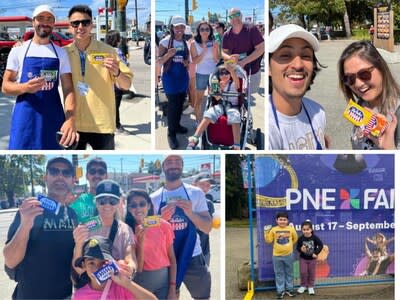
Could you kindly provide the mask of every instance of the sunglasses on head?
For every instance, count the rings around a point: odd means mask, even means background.
[[[131,209],[135,209],[139,207],[142,208],[147,206],[147,202],[145,201],[141,201],[138,203],[133,202],[128,205],[128,208]]]
[[[96,201],[98,204],[103,206],[104,205],[109,204],[113,206],[117,205],[119,203],[119,199],[118,199],[111,197],[104,197],[96,199]]]
[[[199,31],[202,32],[210,32],[210,30],[207,26],[207,28],[200,28]]]
[[[51,176],[55,177],[60,175],[61,173],[63,177],[67,178],[72,177],[72,171],[69,169],[61,169],[53,167],[49,167],[51,168],[48,168],[48,172]]]
[[[229,71],[223,70],[225,71],[220,71],[220,75],[230,75]]]
[[[364,81],[368,81],[370,80],[372,76],[372,72],[375,67],[373,66],[371,66],[371,67],[359,70],[357,73],[348,73],[343,76],[343,81],[345,85],[350,86],[355,84],[357,78]]]
[[[105,175],[106,174],[106,170],[102,168],[97,168],[99,169],[94,168],[90,168],[88,171],[89,174],[91,175],[95,175],[96,173],[101,176]]]
[[[81,20],[71,21],[70,24],[73,28],[78,28],[81,23],[83,27],[86,27],[90,25],[92,21],[89,19],[83,19],[85,20]]]
[[[231,15],[229,15],[229,19],[232,19],[236,17],[240,17],[242,15],[240,14],[242,13],[238,12],[236,13],[235,13]]]

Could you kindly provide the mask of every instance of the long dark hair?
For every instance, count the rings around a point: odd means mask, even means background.
[[[201,21],[196,28],[196,34],[195,38],[194,38],[197,43],[200,44],[202,43],[200,32],[200,27],[205,24],[209,27],[210,31],[209,32],[208,40],[211,41],[215,40],[214,39],[213,29],[211,25],[206,21]]]
[[[345,48],[338,62],[338,66],[339,86],[346,98],[346,101],[351,98],[356,97],[350,87],[344,84],[343,80],[344,74],[344,62],[354,56],[358,56],[359,58],[368,62],[372,65],[381,73],[382,79],[382,88],[381,103],[378,111],[386,116],[390,111],[394,112],[396,110],[400,96],[400,87],[396,82],[387,64],[384,59],[373,45],[368,41],[364,40],[354,42]]]
[[[302,230],[303,226],[309,226],[311,230],[312,235],[314,233],[313,228],[313,226],[310,220],[306,220],[301,224],[301,228]]]
[[[118,30],[110,30],[106,35],[105,39],[105,43],[115,48],[118,47],[119,44],[121,40],[121,38],[120,34]]]
[[[134,217],[132,215],[129,210],[129,204],[131,200],[135,197],[140,197],[144,198],[149,206],[148,215],[149,216],[154,215],[154,207],[153,205],[150,197],[146,191],[142,189],[132,189],[128,191],[126,198],[126,216],[125,223],[131,227],[134,231],[136,225],[136,221]]]

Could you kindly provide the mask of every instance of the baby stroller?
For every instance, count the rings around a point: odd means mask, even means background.
[[[246,149],[246,145],[247,143],[255,145],[258,150],[263,149],[263,143],[260,127],[253,131],[253,121],[249,102],[250,96],[250,92],[247,88],[250,82],[250,76],[246,76],[246,71],[238,65],[236,64],[235,69],[240,81],[240,86],[237,92],[222,92],[214,93],[210,87],[212,86],[211,81],[218,71],[217,67],[209,77],[208,94],[206,108],[207,109],[217,103],[221,103],[226,113],[225,107],[229,104],[228,97],[238,97],[239,101],[239,109],[241,122],[240,125],[240,149],[242,150]],[[232,130],[232,126],[228,124],[228,120],[225,112],[214,124],[211,123],[203,133],[199,147],[206,150],[225,149],[230,149],[234,142]],[[213,98],[217,95],[223,97],[218,102]]]

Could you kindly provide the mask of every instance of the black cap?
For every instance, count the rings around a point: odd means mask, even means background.
[[[85,242],[83,246],[82,257],[75,260],[75,267],[82,267],[82,264],[85,258],[95,258],[103,260],[113,260],[111,252],[111,244],[109,239],[101,236],[93,236]]]
[[[120,191],[120,187],[118,183],[114,181],[109,179],[106,179],[99,182],[96,188],[96,194],[95,198],[97,199],[101,197],[113,197],[117,199],[120,199],[120,195],[121,195]]]
[[[63,157],[57,157],[50,159],[47,163],[46,168],[46,172],[47,172],[51,165],[57,163],[62,163],[64,164],[70,169],[71,173],[71,174],[75,174],[73,165],[72,164],[69,160]]]

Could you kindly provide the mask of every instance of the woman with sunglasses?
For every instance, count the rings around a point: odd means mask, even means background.
[[[214,36],[212,27],[207,21],[201,21],[196,28],[196,35],[193,42],[190,47],[190,51],[193,63],[196,64],[196,94],[194,106],[196,121],[200,122],[202,118],[201,105],[204,95],[204,93],[208,85],[209,75],[214,71],[216,64],[219,60],[218,49],[218,44],[214,40]]]
[[[99,182],[96,189],[96,194],[95,198],[96,202],[96,208],[101,221],[95,228],[91,228],[86,224],[81,224],[76,227],[73,233],[75,244],[73,259],[73,266],[75,271],[80,275],[84,273],[83,269],[76,267],[74,263],[76,259],[82,256],[82,250],[84,242],[89,238],[93,236],[99,235],[109,239],[112,246],[111,252],[113,257],[117,262],[119,264],[124,265],[124,269],[127,267],[132,275],[136,270],[136,257],[134,249],[133,237],[133,233],[130,227],[122,221],[120,219],[118,215],[118,207],[120,203],[120,199],[121,195],[120,190],[120,186],[113,180],[106,179]],[[80,279],[85,278],[81,276]]]
[[[339,79],[339,84],[341,89],[347,100],[352,99],[362,106],[375,113],[385,116],[389,120],[389,125],[381,136],[377,138],[370,135],[365,136],[360,127],[354,127],[352,132],[351,141],[353,149],[400,149],[400,129],[397,121],[400,116],[400,87],[396,82],[386,62],[374,46],[368,41],[357,41],[346,47],[341,56],[338,63]]]
[[[127,203],[126,222],[132,229],[135,233],[136,241],[136,254],[138,261],[138,271],[134,279],[136,283],[155,294],[158,299],[176,299],[176,260],[173,246],[174,234],[171,225],[166,221],[157,216],[153,216],[154,213],[152,201],[146,191],[139,189],[131,189],[127,195]],[[152,216],[156,219],[148,219],[147,216]]]

